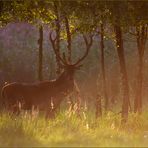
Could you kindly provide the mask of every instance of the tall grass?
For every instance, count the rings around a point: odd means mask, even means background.
[[[95,146],[115,146],[119,147],[124,146],[137,146],[141,147],[144,146],[148,146],[148,113],[144,112],[141,116],[134,114],[130,114],[129,119],[127,123],[124,127],[120,125],[120,115],[116,115],[111,112],[104,116],[100,119],[96,120],[92,112],[87,112],[83,114],[81,119],[74,114],[69,115],[66,110],[57,115],[57,117],[53,120],[47,120],[41,115],[35,115],[37,114],[32,115],[28,113],[23,113],[19,116],[9,115],[8,113],[4,112],[0,114],[0,147],[13,147],[13,146],[17,147],[24,146],[31,147],[35,146],[48,147],[61,146],[65,147],[76,146],[90,147]]]

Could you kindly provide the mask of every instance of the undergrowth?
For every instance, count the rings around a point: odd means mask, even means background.
[[[146,111],[141,115],[133,114],[129,114],[129,118],[127,124],[122,127],[120,123],[121,120],[120,115],[116,115],[110,112],[105,116],[96,120],[92,112],[82,114],[81,118],[77,117],[77,115],[73,114],[69,115],[68,111],[63,112],[58,114],[54,120],[47,120],[41,115],[27,113],[23,113],[19,116],[9,115],[8,113],[4,112],[0,114],[0,147],[17,147],[24,146],[31,147],[35,146],[48,147],[60,146],[64,147],[77,146],[89,147],[96,146],[105,146],[112,147],[110,146],[122,147],[129,146],[133,147],[137,147],[148,146],[148,114]]]

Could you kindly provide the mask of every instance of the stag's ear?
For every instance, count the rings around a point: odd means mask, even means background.
[[[80,70],[80,69],[83,65],[82,64],[77,66],[76,65],[76,69]]]

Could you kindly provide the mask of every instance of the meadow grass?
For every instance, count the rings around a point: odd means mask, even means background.
[[[32,115],[28,113],[24,113],[18,116],[10,115],[8,113],[4,112],[0,114],[0,147],[32,147],[37,146],[46,147],[82,147],[93,147],[97,146],[97,147],[101,146],[106,147],[104,146],[111,147],[123,147],[127,146],[136,147],[141,147],[148,146],[148,113],[144,112],[142,115],[130,114],[129,119],[127,123],[123,128],[120,123],[120,115],[116,115],[110,112],[105,116],[101,119],[95,120],[94,113],[90,112],[83,113],[81,119],[76,116],[76,114],[70,114],[66,111],[62,111],[64,112],[59,113],[54,120],[47,120],[41,115]]]

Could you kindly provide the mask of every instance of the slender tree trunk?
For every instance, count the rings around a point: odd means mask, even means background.
[[[106,83],[106,76],[105,67],[104,52],[104,27],[102,23],[101,26],[101,39],[100,43],[101,51],[101,66],[102,70],[103,82],[103,89],[105,101],[105,111],[109,110],[108,109],[108,97]]]
[[[38,42],[39,46],[39,64],[38,75],[38,79],[41,81],[43,78],[42,68],[43,58],[43,28],[44,27],[40,26],[39,31],[39,38]]]
[[[70,30],[69,21],[67,17],[65,15],[65,25],[66,29],[67,41],[68,57],[68,63],[71,64],[72,64],[72,55],[71,42],[72,42],[71,38],[71,34]],[[77,99],[77,111],[79,117],[80,115],[80,111],[81,101],[80,90],[78,86],[78,85],[74,79],[74,87],[77,97],[76,95]],[[71,97],[68,99],[70,99],[70,103],[71,105],[70,104],[72,111],[74,108],[74,104]]]
[[[121,78],[122,83],[123,97],[122,112],[122,123],[125,123],[126,122],[128,118],[129,102],[129,93],[128,78],[127,73],[125,60],[124,49],[123,45],[122,32],[121,27],[119,25],[115,25],[114,28],[115,29],[116,43],[117,51],[119,59],[120,66]]]
[[[0,1],[0,17],[2,15],[3,7],[3,1]]]
[[[67,38],[67,42],[68,56],[68,62],[71,63],[72,62],[71,59],[71,35],[70,31],[68,18],[65,16],[65,22],[66,30]]]
[[[101,96],[98,94],[97,96],[95,106],[96,104],[96,118],[101,117],[102,117],[102,109]]]
[[[141,113],[142,111],[142,93],[143,77],[143,59],[145,48],[145,46],[147,38],[147,25],[143,25],[141,28],[140,26],[136,28],[137,30],[137,46],[139,58],[138,65],[138,70],[137,81],[137,85],[136,96],[134,102],[134,112],[136,112]]]
[[[58,1],[56,2],[55,0],[54,4],[56,17],[56,23],[55,21],[56,25],[56,50],[59,55],[60,55],[60,27],[61,29],[60,24],[60,15],[59,17],[60,13],[59,15],[58,5]],[[56,72],[58,76],[61,72],[61,65],[60,61],[58,57],[56,57],[57,67]]]
[[[137,88],[136,95],[134,103],[134,112],[138,112],[141,113],[142,111],[142,90],[143,76],[143,71],[142,73],[143,69],[143,59],[139,54],[138,72],[137,79]]]
[[[65,21],[66,34],[67,38],[67,43],[68,57],[68,62],[70,65],[72,61],[71,60],[71,51],[72,53],[71,48],[71,34],[69,25],[69,21],[67,17],[66,16],[64,17]],[[73,109],[74,111],[74,104],[72,99],[70,95],[69,99],[70,107],[71,112]],[[78,85],[76,83],[75,81],[75,85]],[[67,62],[66,56],[65,59]]]

